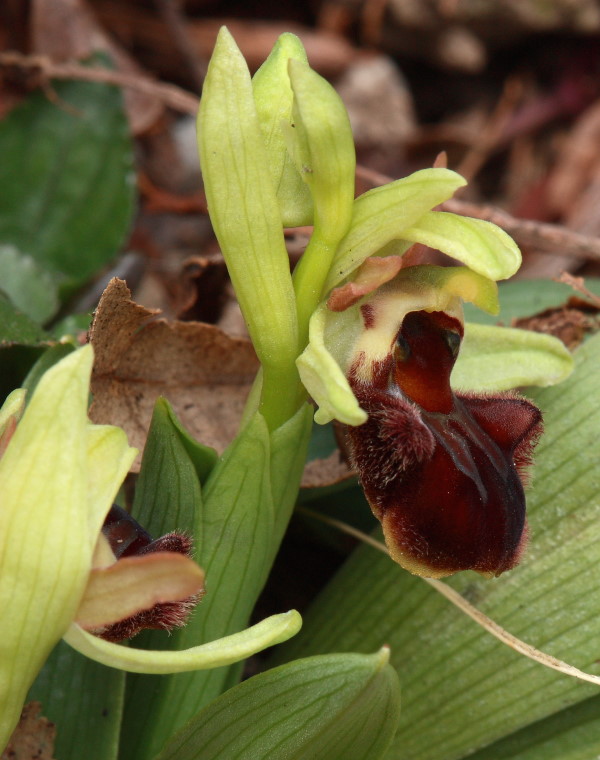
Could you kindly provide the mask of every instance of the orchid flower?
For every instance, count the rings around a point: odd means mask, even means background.
[[[381,520],[391,557],[414,573],[439,576],[470,568],[496,575],[516,564],[526,543],[525,510],[522,476],[542,427],[538,410],[519,396],[498,394],[519,385],[556,383],[568,375],[573,364],[565,347],[552,337],[516,330],[463,324],[462,301],[469,301],[491,313],[498,313],[496,281],[513,276],[522,260],[515,242],[494,224],[434,210],[467,183],[448,168],[425,169],[354,198],[355,156],[349,118],[334,89],[310,68],[299,40],[284,34],[251,82],[244,60],[227,30],[222,29],[210,64],[199,117],[199,147],[211,217],[264,371],[251,401],[278,424],[303,400],[289,358],[294,355],[302,384],[317,405],[315,420],[322,424],[334,419],[348,425],[353,459],[374,514]],[[296,224],[313,224],[313,234],[290,280],[282,227]],[[463,265],[459,267],[406,267],[405,254],[416,244],[441,250]],[[471,395],[454,393],[449,379],[456,360],[453,382]],[[244,231],[240,226],[239,207],[245,208]]]
[[[93,425],[86,418],[93,351],[89,346],[69,354],[42,376],[20,420],[25,394],[21,389],[11,393],[0,411],[0,541],[0,603],[3,610],[0,641],[0,746],[4,746],[17,722],[29,687],[55,644],[61,639],[91,658],[108,665],[135,672],[161,673],[217,667],[237,661],[258,650],[292,636],[299,628],[299,615],[294,612],[270,618],[243,632],[180,652],[141,651],[102,640],[88,631],[102,632],[145,611],[159,610],[201,593],[203,586],[203,571],[171,540],[161,542],[148,552],[117,559],[102,531],[109,508],[137,452],[129,447],[124,432],[117,427]],[[161,612],[149,621],[160,624]]]

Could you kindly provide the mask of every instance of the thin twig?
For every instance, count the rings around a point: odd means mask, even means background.
[[[492,222],[503,229],[515,239],[520,245],[533,247],[542,252],[558,252],[573,257],[584,257],[591,260],[600,261],[600,239],[575,232],[562,226],[517,218],[498,208],[490,205],[480,205],[456,199],[450,199],[441,205],[443,210]],[[388,176],[362,166],[357,166],[357,175],[374,186],[382,185],[394,180]]]
[[[541,651],[521,640],[504,629],[497,623],[468,602],[465,598],[445,583],[435,579],[421,578],[427,583],[492,635],[509,647],[538,663],[562,673],[600,686],[600,677],[582,671],[575,667]],[[359,530],[341,521],[326,516],[303,507],[298,507],[298,511],[332,526],[389,556],[387,549],[384,544]]]
[[[207,68],[207,63],[200,54],[197,47],[192,42],[181,6],[180,0],[154,0],[165,23],[169,29],[174,42],[185,62],[198,92],[201,91]]]
[[[158,82],[151,78],[98,67],[87,67],[76,64],[66,63],[56,63],[46,56],[29,56],[13,51],[0,52],[0,68],[14,67],[27,70],[37,70],[44,79],[84,80],[105,83],[135,90],[155,97],[175,110],[193,115],[197,113],[199,101],[198,97],[174,85]]]

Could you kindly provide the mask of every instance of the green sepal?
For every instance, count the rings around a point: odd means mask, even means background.
[[[396,672],[388,665],[389,653],[386,648],[374,655],[334,654],[298,660],[258,675],[231,689],[201,711],[173,738],[156,760],[220,760],[227,757],[248,760],[267,757],[271,760],[286,760],[290,758],[319,760],[377,760],[383,757],[393,738],[398,721],[400,708],[400,688]]]
[[[288,64],[289,75],[294,96],[293,107],[294,124],[286,130],[288,147],[294,159],[298,171],[310,189],[314,205],[314,218],[315,232],[331,245],[336,244],[345,234],[350,224],[354,194],[355,150],[348,114],[340,98],[330,84],[302,61],[291,58]]]
[[[292,58],[306,64],[307,62],[305,50],[299,38],[291,33],[284,33],[278,39],[269,56],[255,74],[252,80],[253,90],[257,113],[263,134],[280,211],[282,224],[285,228],[313,224],[313,205],[310,190],[300,175],[287,149],[282,124],[292,125],[293,94],[288,73],[288,61]]]
[[[298,382],[294,364],[298,341],[296,308],[287,252],[285,246],[278,203],[262,131],[257,114],[247,65],[229,32],[223,27],[219,33],[204,85],[198,117],[198,140],[201,165],[211,220],[253,343],[264,370],[263,394],[261,408],[271,430],[289,418],[298,407],[296,392]],[[281,393],[281,387],[290,388],[290,393]]]
[[[501,391],[523,386],[549,386],[564,381],[573,371],[573,358],[562,342],[553,336],[526,330],[467,323],[463,343],[451,379],[453,387],[460,390],[487,391]]]
[[[3,499],[0,514],[0,598],[4,622],[0,638],[0,747],[4,744],[16,722],[27,691],[51,650],[63,635],[74,618],[91,570],[93,552],[103,520],[136,452],[129,448],[123,431],[115,427],[90,425],[87,416],[89,381],[93,358],[92,346],[86,346],[64,358],[45,373],[39,382],[0,462],[0,490]]]

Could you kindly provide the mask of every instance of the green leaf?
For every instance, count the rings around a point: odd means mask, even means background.
[[[252,82],[255,103],[269,158],[269,164],[275,187],[283,226],[290,227],[313,224],[313,205],[309,189],[296,168],[287,150],[281,122],[290,126],[292,118],[293,94],[288,73],[288,62],[290,58],[306,63],[306,54],[299,38],[289,33],[285,33],[279,37],[268,58],[254,75]]]
[[[306,616],[303,632],[277,655],[278,660],[337,650],[371,651],[385,642],[391,646],[392,662],[400,673],[404,693],[401,726],[387,760],[455,760],[597,693],[597,688],[542,667],[499,643],[419,579],[394,566],[388,558],[365,546],[355,553],[321,595]],[[535,646],[582,669],[597,673],[600,602],[600,514],[598,461],[600,457],[600,395],[597,382],[600,375],[600,336],[595,336],[576,352],[576,370],[563,384],[532,393],[544,414],[546,431],[537,449],[532,485],[528,492],[529,545],[519,566],[496,579],[487,580],[468,572],[451,578],[449,584],[507,630]]]
[[[12,345],[16,344],[37,346],[48,340],[48,336],[42,328],[29,317],[21,312],[11,303],[7,297],[0,292],[0,346]]]
[[[157,760],[258,760],[265,757],[274,760],[374,760],[383,757],[396,729],[400,706],[400,695],[397,674],[387,663],[389,655],[385,649],[375,655],[337,654],[300,660],[256,676],[233,688],[196,715],[180,733],[173,738]]]
[[[79,81],[54,81],[52,86],[56,101],[51,102],[43,93],[37,92],[9,113],[0,124],[0,243],[10,244],[36,261],[40,269],[61,275],[70,283],[81,283],[103,268],[116,254],[131,223],[134,198],[133,155],[128,125],[124,114],[120,89],[111,85]]]
[[[40,267],[32,257],[17,250],[13,245],[0,245],[0,281],[2,290],[17,308],[36,322],[42,324],[55,314],[59,307],[58,290],[53,276],[46,270]]]
[[[216,459],[216,453],[192,440],[180,423],[166,399],[160,397],[156,402],[145,446],[140,474],[137,482],[132,514],[154,538],[175,530],[191,534],[202,506],[201,488],[197,468],[189,455],[195,444],[196,452],[200,457],[204,449],[212,453],[208,455]],[[164,634],[147,633],[149,648],[155,648],[158,641],[165,640]],[[172,649],[178,648],[170,637],[166,640],[174,645],[166,647]]]
[[[506,390],[522,386],[534,385],[545,386],[559,383],[569,376],[573,368],[573,360],[571,354],[561,341],[549,335],[525,330],[473,324],[466,324],[463,344],[452,375],[452,386],[460,390],[487,391]]]
[[[516,273],[521,263],[521,255],[518,247],[511,237],[499,227],[489,222],[446,212],[438,212],[430,211],[422,216],[417,222],[403,233],[403,237],[412,242],[418,242],[446,253],[480,274],[494,280],[505,279]]]
[[[470,760],[588,760],[600,756],[600,696],[595,696],[580,702],[570,707],[553,714],[542,720],[527,726],[519,731],[470,756]]]
[[[207,593],[188,625],[170,637],[179,649],[211,641],[244,628],[273,561],[281,535],[293,508],[304,463],[311,425],[311,408],[306,404],[287,424],[270,434],[260,413],[256,414],[219,460],[203,489],[203,503],[194,532],[196,539],[195,558],[205,571]],[[161,749],[172,733],[221,692],[238,676],[239,668],[234,666],[232,672],[228,668],[167,676],[161,679],[142,677],[131,678],[125,721],[128,730],[123,737],[123,756],[131,760],[146,760]]]
[[[415,224],[421,216],[435,206],[451,197],[456,190],[467,183],[461,176],[447,169],[426,169],[413,173],[407,177],[366,192],[354,201],[351,227],[339,245],[324,289],[329,290],[337,285],[356,269],[369,256],[374,255],[391,241],[403,238],[404,230]]]
[[[57,730],[54,756],[63,760],[81,760],[84,747],[86,760],[114,760],[118,754],[118,743],[122,712],[125,677],[123,672],[97,664],[79,654],[63,642],[60,642],[50,656],[29,692],[28,700],[36,700],[42,703],[42,714],[56,725]]]
[[[499,284],[500,313],[496,316],[488,315],[469,305],[465,305],[465,319],[470,322],[489,324],[501,323],[510,326],[513,319],[530,316],[543,311],[548,308],[565,304],[571,296],[577,295],[571,286],[562,283],[542,279],[538,280],[518,280]],[[600,296],[600,278],[586,278],[585,285],[594,293]]]

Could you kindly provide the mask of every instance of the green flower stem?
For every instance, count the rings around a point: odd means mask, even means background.
[[[312,314],[322,300],[324,285],[337,247],[320,235],[316,228],[308,245],[295,271],[293,279],[297,302],[299,353],[305,348],[308,341],[309,322]]]

